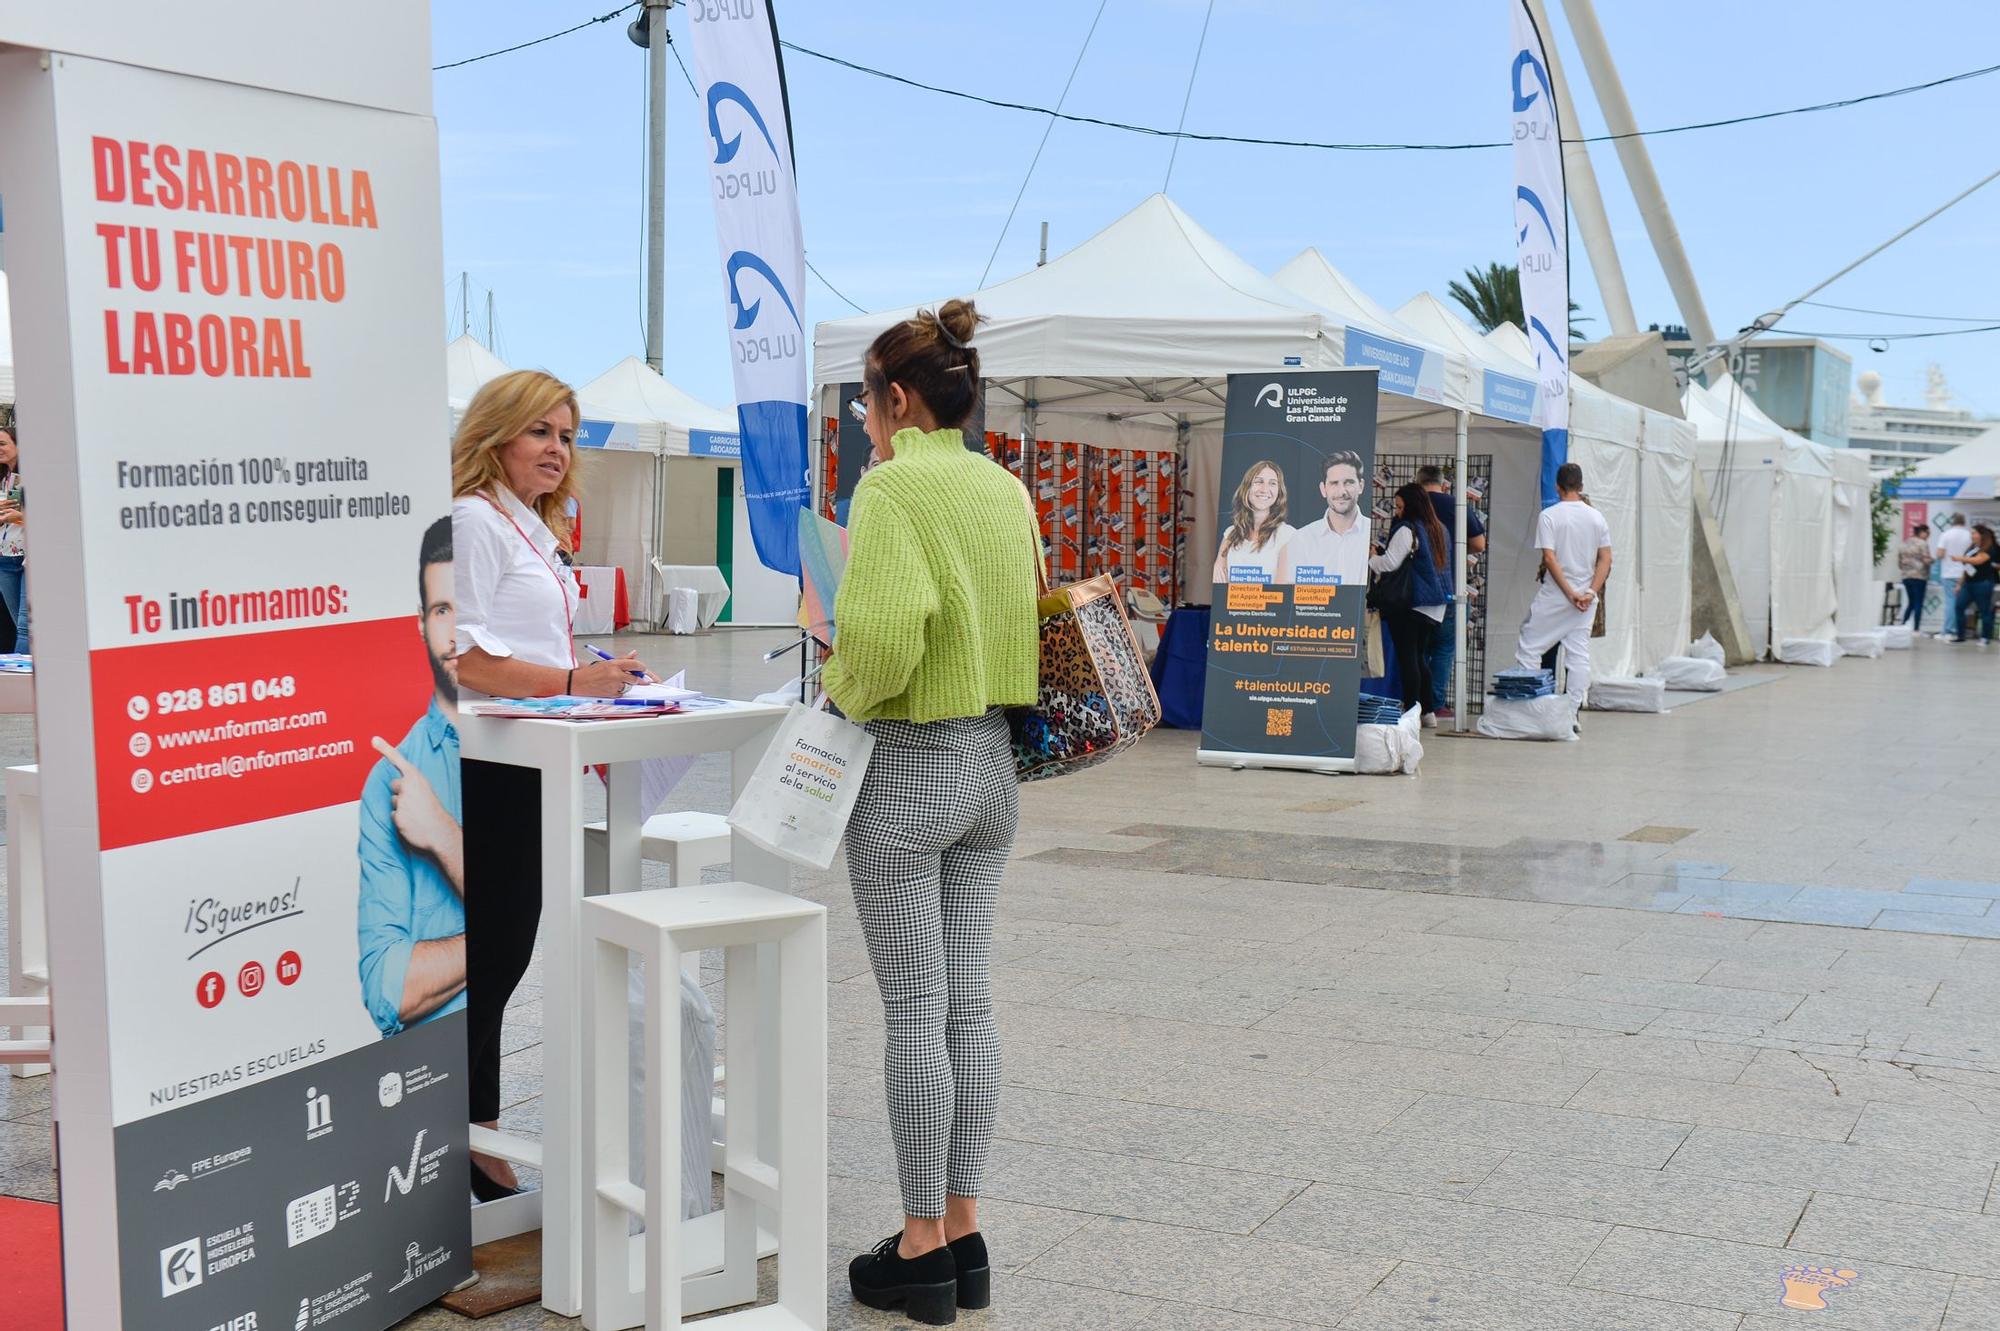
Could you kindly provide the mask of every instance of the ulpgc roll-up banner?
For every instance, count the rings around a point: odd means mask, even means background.
[[[1229,376],[1219,491],[1220,548],[1212,554],[1214,589],[1199,762],[1211,765],[1279,767],[1326,771],[1352,770],[1372,535],[1372,496],[1378,381],[1373,369]]]
[[[710,176],[726,295],[748,514],[758,558],[773,571],[798,575],[797,509],[809,502],[806,338],[803,321],[804,259],[783,67],[770,0],[688,0],[697,86],[705,106],[712,157]]]
[[[31,463],[39,725],[67,1322],[73,1328],[184,1331],[388,1327],[468,1275],[463,922],[445,386],[435,318],[441,275],[436,130],[428,114],[426,15],[361,0],[347,9],[289,17],[256,5],[206,4],[157,50],[197,76],[20,47],[0,52],[0,194],[5,194],[20,420]],[[290,50],[373,63],[368,80],[324,79],[322,98],[260,87],[264,43],[293,88],[314,77]],[[93,47],[99,28],[152,23],[115,6],[54,42]],[[0,4],[0,40],[36,39],[20,29]],[[366,101],[391,82],[407,97]]]
[[[1569,272],[1566,192],[1558,112],[1542,38],[1525,0],[1513,0],[1511,83],[1516,197],[1515,206],[1520,286],[1527,334],[1535,352],[1543,414],[1542,504],[1556,503],[1555,472],[1568,457],[1568,384]]]

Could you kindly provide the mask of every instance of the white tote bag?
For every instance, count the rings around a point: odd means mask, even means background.
[[[853,810],[875,744],[862,728],[815,708],[794,704],[774,741],[766,751],[728,817],[729,825],[756,845],[797,864],[824,870],[831,866]]]

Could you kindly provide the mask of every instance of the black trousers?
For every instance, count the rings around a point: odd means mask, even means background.
[[[505,1010],[533,955],[542,904],[540,825],[540,772],[536,769],[466,759],[462,761],[470,1120],[489,1123],[499,1118],[502,1027]]]
[[[1436,627],[1435,623],[1414,609],[1396,609],[1383,612],[1383,619],[1393,644],[1399,669],[1402,707],[1407,711],[1412,706],[1426,705],[1428,696],[1426,654],[1430,631]]]

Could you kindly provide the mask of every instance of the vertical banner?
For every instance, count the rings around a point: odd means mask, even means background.
[[[1516,187],[1515,211],[1520,287],[1527,334],[1534,350],[1543,406],[1542,505],[1556,503],[1555,472],[1567,460],[1569,413],[1568,377],[1569,329],[1568,219],[1560,124],[1541,35],[1525,0],[1512,0],[1513,55],[1511,69],[1513,155]]]
[[[69,56],[14,52],[0,77],[0,181],[9,201],[9,259],[22,265],[14,312],[46,346],[19,388],[44,502],[36,505],[38,558],[61,561],[36,582],[36,637],[46,675],[39,734],[51,859],[88,839],[96,853],[50,887],[60,1144],[69,1325],[171,1331],[388,1327],[470,1274],[463,997],[465,954],[445,396],[435,305],[441,284],[436,129],[431,118]]]
[[[810,504],[806,345],[803,323],[804,259],[784,76],[771,0],[702,0],[689,6],[697,86],[706,108],[707,131],[713,151],[710,176],[726,295],[748,514],[758,558],[776,572],[799,574],[797,508]]]
[[[1211,765],[1280,767],[1327,771],[1352,770],[1363,654],[1378,386],[1375,369],[1229,376],[1216,531],[1222,532],[1218,550],[1192,552],[1192,558],[1213,559],[1214,590],[1199,761]]]

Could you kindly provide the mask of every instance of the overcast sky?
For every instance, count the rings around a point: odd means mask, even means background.
[[[469,273],[478,332],[493,291],[503,356],[584,383],[642,345],[644,53],[624,37],[625,16],[556,41],[434,76],[442,156],[447,316],[456,317],[459,272]],[[1883,103],[1647,140],[1715,324],[1725,331],[1804,290],[1995,167],[1999,74]],[[1048,119],[908,89],[790,52],[787,65],[808,257],[849,300],[873,310],[974,291]],[[1508,11],[1501,0],[1217,0],[1185,124],[1197,131],[1337,141],[1488,141],[1507,134]],[[1221,240],[1267,272],[1312,244],[1388,307],[1492,260],[1512,261],[1512,178],[1508,151],[1352,153],[1183,142],[1168,192]],[[2000,9],[1972,0],[1822,0],[1694,7],[1600,1],[1599,13],[1642,128],[1714,119],[1887,90],[2000,61]],[[1089,0],[948,4],[933,0],[776,1],[786,40],[939,85],[1042,106],[1056,102],[1097,7]],[[668,166],[668,377],[709,402],[732,402],[713,223],[705,192],[701,108],[675,68]],[[1166,183],[1170,140],[1058,123],[999,251],[989,284],[1033,265],[1040,221],[1050,222],[1052,254],[1077,244]],[[2000,319],[2000,182],[1823,293],[1821,300],[1887,311]],[[1208,0],[1109,0],[1065,110],[1168,127],[1178,118]],[[1859,342],[1835,343],[1885,378],[1889,401],[1921,404],[1927,363],[1943,365],[1958,405],[2000,414],[2000,333],[1913,341],[1878,355]],[[434,0],[434,64],[537,37],[609,9],[608,0]],[[1640,324],[1681,321],[1611,148],[1591,148]],[[1786,325],[1816,331],[1929,330],[1947,325],[1803,308]],[[1550,1],[1586,133],[1604,131],[1559,6]],[[1573,285],[1593,336],[1608,331],[1587,259],[1573,240]],[[809,282],[807,322],[854,312],[820,280]],[[675,8],[669,24],[684,39],[687,13]]]

